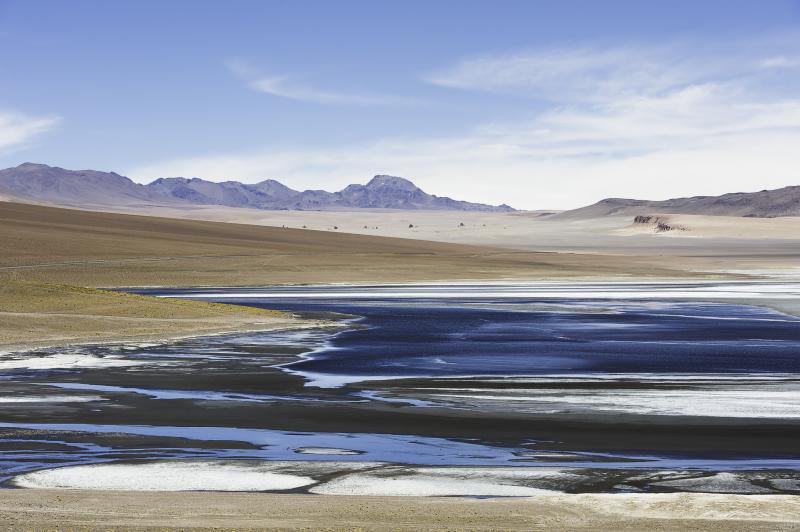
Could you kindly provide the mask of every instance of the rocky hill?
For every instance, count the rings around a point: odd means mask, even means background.
[[[763,217],[800,216],[800,186],[790,186],[778,189],[746,193],[730,193],[718,196],[699,196],[656,201],[616,198],[608,198],[589,206],[556,214],[551,218],[566,219],[594,218],[617,215],[635,216],[645,214],[687,214],[729,216]]]
[[[18,200],[73,206],[93,206],[151,204],[171,201],[147,187],[113,172],[102,172],[91,170],[73,171],[41,164],[25,163],[16,167],[0,170],[0,193]]]

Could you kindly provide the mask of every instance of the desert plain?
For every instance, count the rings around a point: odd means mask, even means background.
[[[158,341],[236,331],[320,327],[321,322],[282,312],[231,305],[150,297],[109,290],[136,287],[244,286],[329,283],[388,283],[508,280],[541,281],[695,281],[752,278],[796,278],[800,261],[800,226],[797,218],[763,219],[666,215],[680,230],[662,233],[632,223],[630,217],[560,220],[534,213],[373,212],[270,212],[216,207],[176,210],[155,207],[147,216],[116,212],[98,212],[5,202],[0,204],[0,347],[4,352],[49,346],[130,341]],[[202,492],[165,493],[11,489],[0,492],[0,527],[42,529],[331,529],[425,530],[429,529],[512,530],[791,530],[799,528],[797,496],[678,494],[561,494],[530,498],[496,499],[249,494]],[[794,302],[766,302],[785,312],[797,312]]]

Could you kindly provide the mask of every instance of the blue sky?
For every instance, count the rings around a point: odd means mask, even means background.
[[[476,201],[511,204],[521,208],[567,208],[615,195],[650,198],[764,189],[800,183],[800,1],[447,1],[403,2],[313,1],[204,2],[194,1],[0,1],[0,167],[31,161],[71,168],[113,170],[141,182],[173,175],[251,182],[274,177],[293,187],[337,189],[381,173],[407,176],[430,192]]]

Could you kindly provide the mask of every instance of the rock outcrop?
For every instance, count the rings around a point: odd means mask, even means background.
[[[673,231],[686,231],[687,227],[680,225],[671,223],[668,218],[662,216],[644,215],[638,215],[634,217],[633,223],[636,224],[651,226],[653,231],[659,233]]]

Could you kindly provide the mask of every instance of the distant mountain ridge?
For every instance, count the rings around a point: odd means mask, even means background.
[[[337,192],[318,190],[296,191],[277,181],[269,179],[255,184],[246,184],[235,181],[213,182],[197,178],[172,177],[160,178],[147,185],[137,184],[128,178],[115,173],[90,170],[75,171],[36,163],[24,163],[16,167],[0,170],[0,193],[24,201],[32,201],[71,206],[96,207],[163,205],[215,205],[276,210],[396,209],[401,210],[442,210],[510,212],[515,210],[507,205],[496,206],[467,202],[428,194],[405,178],[385,175],[374,176],[366,185],[352,184]]]
[[[800,186],[789,186],[778,189],[749,192],[730,193],[717,196],[700,196],[670,199],[661,201],[640,200],[621,198],[608,198],[589,206],[562,212],[551,217],[557,219],[597,218],[606,216],[623,215],[632,216],[650,214],[683,214],[758,217],[800,216]]]

